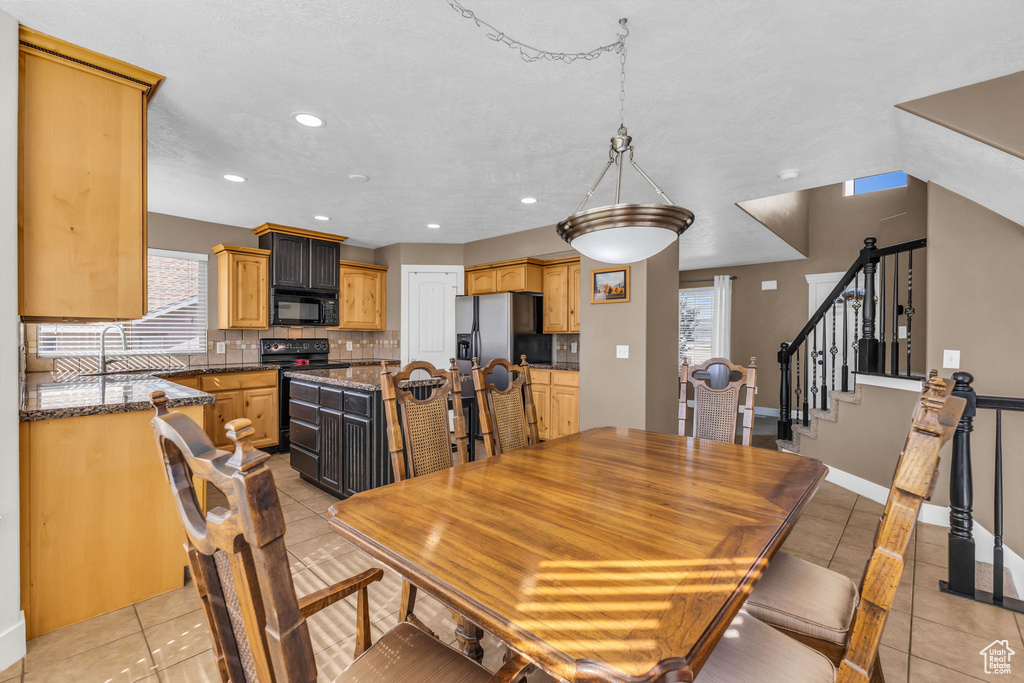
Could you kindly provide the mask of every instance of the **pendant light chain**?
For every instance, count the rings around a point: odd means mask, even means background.
[[[620,126],[621,132],[625,132],[624,117],[625,93],[625,71],[626,55],[625,36],[622,36],[622,40],[620,54]],[[625,18],[619,21],[625,29]]]

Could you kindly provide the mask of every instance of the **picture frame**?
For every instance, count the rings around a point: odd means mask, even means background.
[[[630,301],[630,266],[626,265],[617,267],[595,270],[591,272],[591,278],[590,299],[591,303],[625,303]]]

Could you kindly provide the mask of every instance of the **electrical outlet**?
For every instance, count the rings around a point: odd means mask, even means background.
[[[216,342],[216,354],[224,354],[226,350],[226,342]]]
[[[578,343],[576,342],[571,342],[570,345],[570,352],[575,354],[576,352],[577,354],[578,347]]]
[[[616,345],[616,358],[629,359],[629,345]]]
[[[902,325],[898,327],[898,339],[907,339],[907,327]]]
[[[352,351],[353,349],[353,342],[351,341],[346,341],[346,350],[348,351]]]
[[[943,355],[943,369],[959,369],[960,365],[960,350],[944,350]]]

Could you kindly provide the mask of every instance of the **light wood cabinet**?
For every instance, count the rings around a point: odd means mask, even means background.
[[[465,291],[467,295],[480,295],[507,292],[541,292],[543,275],[542,261],[530,258],[522,258],[513,260],[479,265],[466,268]]]
[[[386,329],[386,278],[387,266],[340,261],[340,289],[339,326],[328,329],[382,331]]]
[[[547,262],[543,270],[543,333],[578,333],[580,329],[579,302],[580,296],[580,260],[573,258]]]
[[[169,381],[213,394],[218,401],[204,406],[204,429],[217,448],[231,448],[232,444],[226,434],[225,425],[232,420],[244,417],[250,420],[255,431],[253,446],[261,448],[277,445],[279,441],[279,411],[278,372],[273,370],[250,371],[206,374],[172,378]]]
[[[279,440],[278,403],[278,390],[276,386],[257,389],[243,390],[243,401],[244,415],[251,420],[255,433],[253,442],[255,446],[277,444]]]
[[[244,416],[243,406],[244,402],[242,390],[228,391],[213,392],[216,397],[216,403],[205,405],[205,430],[217,448],[228,448],[231,443],[226,434],[225,425],[232,420]]]
[[[545,440],[557,438],[579,432],[579,373],[574,371],[534,369],[531,372],[531,386],[538,419],[538,437]]]
[[[217,256],[218,274],[218,328],[223,329],[268,329],[269,323],[269,250],[220,244],[211,249]]]
[[[19,314],[28,320],[128,320],[141,318],[147,311],[146,105],[164,77],[21,26],[19,50]]]

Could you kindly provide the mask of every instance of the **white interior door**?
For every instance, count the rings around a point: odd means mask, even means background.
[[[461,266],[403,266],[401,354],[403,365],[415,361],[426,361],[438,368],[448,368],[450,359],[456,355],[456,335],[455,302],[463,283],[463,271]]]

